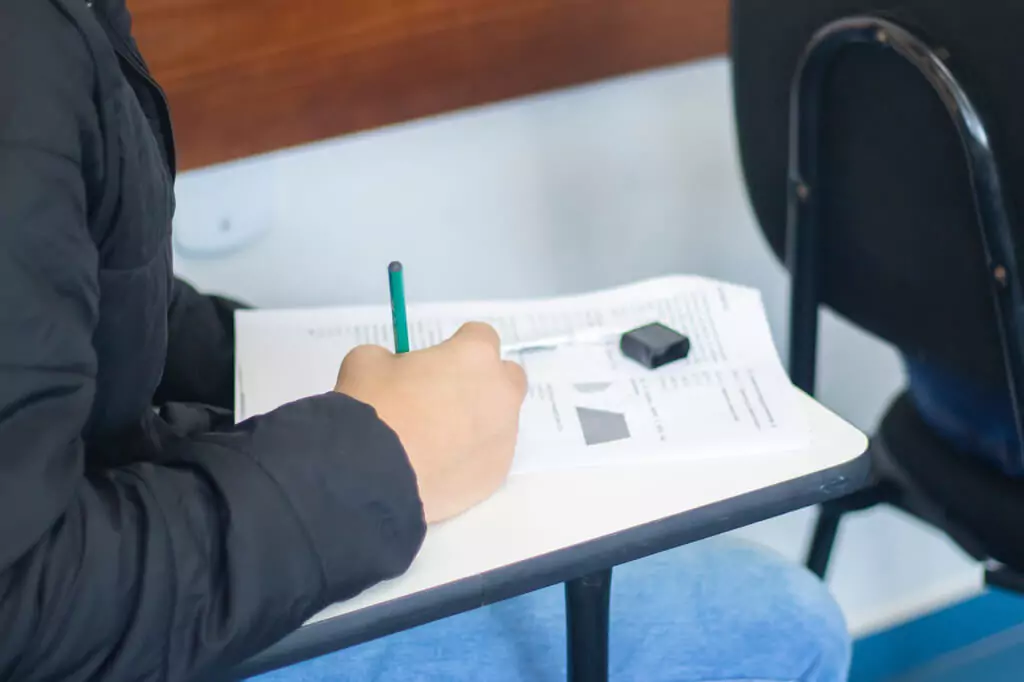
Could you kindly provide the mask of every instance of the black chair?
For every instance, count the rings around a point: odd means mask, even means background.
[[[1024,432],[1024,288],[1021,281],[1024,203],[1024,52],[1018,35],[1024,25],[1024,3],[1001,0],[874,0],[732,0],[732,57],[739,142],[749,195],[766,238],[792,274],[790,372],[795,384],[809,392],[814,390],[819,306],[824,305],[899,349],[902,353],[1009,396],[1016,410],[1018,434]],[[892,503],[943,529],[972,556],[987,563],[990,584],[1020,591],[1024,586],[1024,480],[1013,479],[954,449],[927,426],[905,393],[892,403],[871,443],[876,484],[854,496],[822,508],[807,564],[824,576],[840,519],[845,513],[883,502]]]

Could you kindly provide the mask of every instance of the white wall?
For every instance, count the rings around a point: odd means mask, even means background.
[[[203,287],[239,296],[263,307],[386,301],[385,263],[396,258],[405,261],[410,295],[415,300],[551,295],[607,286],[667,272],[693,272],[756,286],[763,291],[779,347],[785,352],[786,278],[760,236],[746,200],[738,166],[731,111],[728,63],[717,59],[353,136],[184,175],[178,180],[177,259],[178,272]],[[981,572],[935,533],[886,509],[860,516],[844,526],[831,583],[858,633],[978,588]],[[871,429],[901,380],[899,364],[890,350],[829,316],[825,321],[819,392],[824,402],[862,428]],[[796,558],[802,553],[813,514],[805,511],[742,531]]]

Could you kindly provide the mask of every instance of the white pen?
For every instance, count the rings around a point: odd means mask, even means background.
[[[552,336],[531,340],[502,345],[502,354],[531,352],[543,350],[552,350],[566,345],[587,344],[597,344],[604,343],[621,335],[626,330],[601,327],[594,327],[567,334]]]

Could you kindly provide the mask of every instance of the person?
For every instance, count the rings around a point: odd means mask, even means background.
[[[285,636],[322,608],[406,571],[422,543],[427,525],[456,516],[489,496],[504,482],[513,453],[526,380],[520,367],[501,360],[496,332],[486,325],[469,324],[440,346],[398,357],[381,348],[361,347],[344,358],[334,389],[235,425],[232,419],[233,302],[200,294],[173,275],[170,240],[175,154],[168,109],[134,42],[124,0],[4,0],[0,5],[0,633],[0,680],[189,680],[220,673]],[[841,614],[823,586],[804,571],[754,550],[711,543],[661,556],[622,570],[616,588],[617,647],[643,679],[766,679],[838,682],[845,674],[850,649]],[[497,678],[494,662],[516,658],[528,680],[557,644],[549,591],[347,651],[330,677],[372,678],[390,665],[420,665],[419,679]],[[477,619],[494,617],[478,632]]]
[[[1012,403],[1007,389],[997,390],[980,385],[932,363],[905,355],[903,359],[908,380],[908,392],[922,419],[941,437],[965,456],[976,458],[1003,475],[1016,478],[1024,477],[1024,466]]]
[[[739,681],[828,682],[846,680],[850,645],[841,613],[817,577],[748,542],[725,535],[617,567],[613,570],[609,647],[609,675],[611,680],[654,682],[735,682]],[[373,641],[340,652],[253,678],[253,682],[389,682],[471,680],[494,682],[564,682],[567,678],[565,607],[564,588],[555,586]]]

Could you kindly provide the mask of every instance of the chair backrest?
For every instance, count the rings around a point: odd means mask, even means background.
[[[834,65],[825,88],[819,176],[821,183],[821,302],[910,355],[990,387],[1005,390],[1005,371],[994,307],[964,153],[948,112],[920,73],[899,57],[873,45],[845,49]],[[732,49],[736,114],[741,155],[750,198],[767,239],[780,258],[786,247],[787,177],[791,85],[802,53],[816,31],[834,20],[858,14],[878,15],[908,28],[946,56],[984,118],[1001,171],[1011,220],[1018,226],[1024,211],[1024,58],[1020,33],[1024,31],[1024,3],[1001,0],[785,0],[732,0]]]

